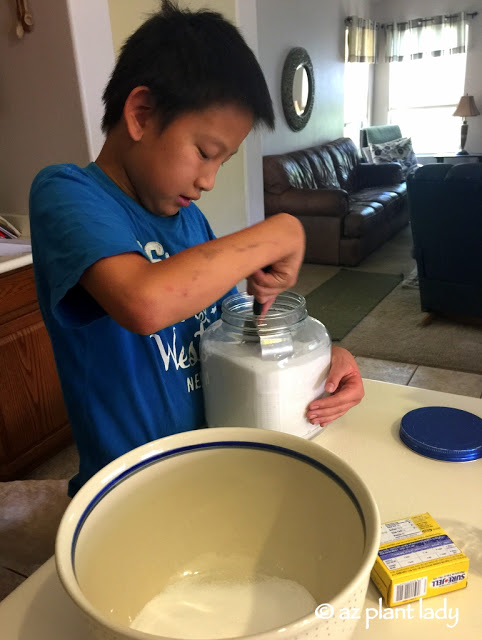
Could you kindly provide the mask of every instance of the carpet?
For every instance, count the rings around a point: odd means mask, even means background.
[[[419,293],[418,289],[404,287],[401,283],[386,297],[341,341],[340,345],[351,351],[354,355],[472,373],[482,374],[482,320],[475,318],[453,318],[437,314],[427,324],[427,314],[421,311]]]
[[[403,276],[390,274],[374,273],[341,269],[338,273],[306,296],[306,304],[309,315],[321,321],[327,329],[333,341],[340,341],[396,286],[401,282]]]
[[[407,277],[404,281],[403,281],[401,286],[404,288],[415,289],[419,289],[419,286],[418,271],[416,267]]]

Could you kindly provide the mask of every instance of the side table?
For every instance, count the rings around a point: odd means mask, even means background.
[[[448,154],[437,155],[433,155],[437,163],[444,163],[445,159],[464,159],[468,158],[470,159],[475,158],[475,161],[482,162],[482,153],[473,153],[461,155],[457,155],[456,153],[446,153]]]

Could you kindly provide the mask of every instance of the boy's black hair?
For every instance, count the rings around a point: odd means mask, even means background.
[[[236,27],[225,19],[221,14],[207,10],[195,11],[181,10],[170,0],[163,0],[161,11],[152,16],[133,33],[125,43],[103,95],[105,110],[101,128],[107,133],[121,118],[126,100],[131,91],[138,86],[148,87],[154,100],[163,128],[181,114],[202,109],[217,104],[235,104],[248,110],[254,116],[254,126],[262,122],[270,129],[274,129],[274,114],[268,87],[258,62]]]

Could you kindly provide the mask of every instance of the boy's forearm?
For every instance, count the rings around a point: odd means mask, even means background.
[[[278,214],[261,223],[215,240],[194,246],[157,263],[150,263],[136,253],[126,254],[100,260],[86,271],[80,282],[106,311],[120,324],[131,331],[144,334],[152,333],[194,315],[217,300],[237,283],[268,264],[274,265],[274,274],[270,276],[273,283],[273,291],[286,289],[294,284],[304,253],[304,233],[301,225],[297,219],[287,214]]]

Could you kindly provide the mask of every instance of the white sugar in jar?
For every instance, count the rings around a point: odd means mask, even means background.
[[[286,432],[310,439],[320,431],[320,426],[311,424],[306,417],[306,410],[311,401],[322,396],[331,361],[331,340],[323,324],[308,315],[304,299],[301,295],[288,291],[279,295],[267,314],[259,319],[253,316],[253,298],[245,293],[233,294],[223,301],[221,318],[204,332],[201,338],[201,364],[207,426],[255,427]]]

